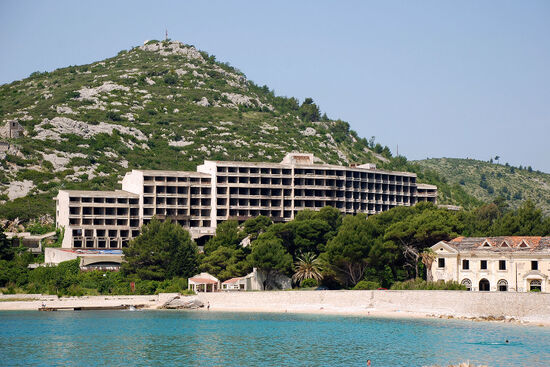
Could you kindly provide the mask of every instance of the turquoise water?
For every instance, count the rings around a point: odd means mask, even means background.
[[[492,323],[478,323],[465,321],[430,319],[424,320],[371,318],[311,315],[159,311],[117,311],[77,312],[67,311],[51,312],[21,311],[17,312],[0,312],[0,366],[97,366],[156,366],[160,365],[181,366],[365,366],[367,358],[372,360],[372,366],[417,366],[465,361],[488,364],[492,366],[550,366],[550,328]],[[507,338],[511,341],[507,346],[504,342]]]

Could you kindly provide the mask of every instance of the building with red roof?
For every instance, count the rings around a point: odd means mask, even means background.
[[[203,272],[188,279],[188,289],[197,292],[216,292],[220,290],[220,281],[215,277],[209,273]]]

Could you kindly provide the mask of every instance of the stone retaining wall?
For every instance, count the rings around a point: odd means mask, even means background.
[[[511,317],[520,320],[550,323],[550,294],[546,293],[479,292],[457,291],[344,291],[283,291],[261,292],[234,292],[202,293],[198,296],[205,304],[209,301],[213,309],[218,308],[230,310],[249,310],[283,312],[304,312],[321,310],[345,313],[380,312],[396,313],[400,312],[429,315],[451,315],[457,317]]]

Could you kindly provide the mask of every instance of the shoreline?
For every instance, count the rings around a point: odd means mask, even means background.
[[[183,299],[198,299],[204,304],[205,308],[195,309],[188,309],[184,311],[211,312],[273,313],[280,313],[390,318],[395,319],[448,319],[483,322],[497,322],[511,324],[550,327],[550,315],[545,314],[545,309],[550,309],[550,305],[546,303],[543,308],[537,308],[538,304],[547,301],[548,297],[539,297],[532,307],[528,301],[516,303],[519,312],[504,313],[499,294],[494,297],[489,296],[489,303],[486,294],[478,295],[472,292],[465,296],[473,299],[459,307],[452,298],[467,293],[458,291],[273,291],[264,292],[230,292],[202,293],[192,296],[185,296],[175,293],[152,295],[90,296],[59,298],[54,295],[34,295],[30,294],[0,295],[0,311],[36,311],[45,304],[49,308],[62,308],[57,312],[62,312],[64,308],[105,308],[121,306],[134,306],[143,310],[160,310],[163,305],[176,297]],[[451,307],[442,307],[441,302],[420,302],[431,297],[435,299],[437,295],[448,300]],[[481,309],[475,298],[484,298]],[[528,300],[533,297],[526,297],[519,300]],[[205,307],[210,303],[210,309]],[[501,312],[495,315],[495,310]]]

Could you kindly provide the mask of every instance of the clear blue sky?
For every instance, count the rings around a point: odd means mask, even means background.
[[[502,163],[528,166],[550,173],[550,1],[280,1],[146,1],[2,1],[0,5],[0,84],[27,77],[32,71],[50,71],[63,66],[88,63],[116,55],[118,51],[142,44],[145,39],[162,39],[167,27],[170,38],[194,45],[237,67],[258,85],[266,84],[278,94],[300,98],[312,97],[329,116],[346,120],[362,137],[376,136],[377,140],[411,159],[431,157],[467,157],[486,160],[499,154]]]

